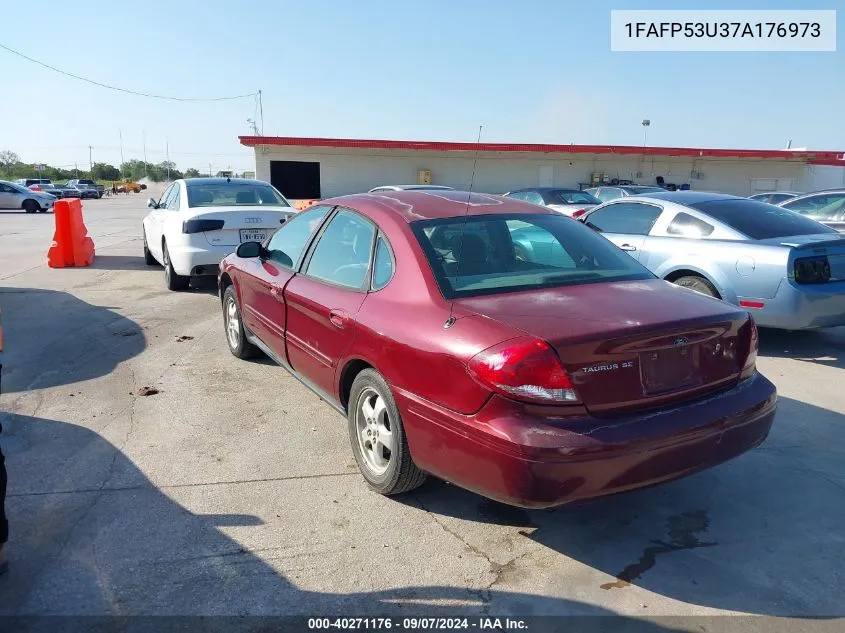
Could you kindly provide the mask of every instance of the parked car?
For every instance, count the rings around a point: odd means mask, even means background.
[[[778,206],[800,214],[824,224],[841,232],[845,232],[845,189],[835,189],[805,194],[780,203]]]
[[[665,192],[617,200],[595,208],[580,218],[661,278],[739,306],[752,312],[758,325],[793,330],[845,325],[845,240],[834,230],[810,219],[769,204],[725,194],[697,192]]]
[[[796,192],[778,191],[776,192],[772,192],[760,193],[749,196],[749,199],[755,200],[772,204],[778,204],[796,197],[803,194]]]
[[[616,185],[612,186],[602,186],[594,188],[589,188],[584,190],[603,202],[629,196],[656,193],[666,191],[665,189],[657,186],[633,185]]]
[[[70,186],[67,183],[55,185],[62,192],[60,197],[65,198],[75,198],[82,199],[82,189]]]
[[[525,188],[505,193],[504,196],[547,207],[570,217],[578,218],[593,207],[598,205],[602,202],[587,192],[576,189],[549,187],[537,187],[535,188]]]
[[[368,193],[373,193],[391,191],[425,190],[442,190],[446,191],[455,189],[446,186],[432,185],[411,185],[389,185],[376,187],[368,191]]]
[[[269,183],[256,180],[217,178],[193,178],[174,181],[164,192],[159,200],[149,199],[147,205],[151,210],[143,221],[143,254],[147,265],[164,265],[166,287],[171,290],[183,290],[188,288],[191,277],[217,275],[219,263],[224,256],[234,251],[240,243],[265,240],[289,217],[295,213],[288,201]]]
[[[103,185],[98,185],[94,180],[88,179],[74,179],[69,181],[69,184],[76,187],[85,187],[93,190],[97,192],[97,197],[102,198],[105,189]]]
[[[660,280],[596,233],[554,211],[504,197],[462,192],[405,191],[371,195],[360,194],[325,200],[293,217],[268,240],[242,244],[222,262],[218,283],[229,350],[240,359],[261,352],[290,371],[347,418],[351,448],[363,477],[375,491],[389,495],[412,490],[431,474],[488,497],[517,506],[544,507],[629,490],[679,477],[732,458],[764,441],[777,405],[774,386],[755,370],[757,333],[748,312]],[[518,257],[511,235],[539,233],[555,244],[544,261]]]
[[[26,187],[31,190],[34,191],[46,193],[57,197],[58,198],[62,198],[64,192],[62,188],[53,184],[51,180],[47,179],[18,179],[16,183]]]
[[[0,209],[23,209],[26,213],[45,212],[52,209],[57,197],[50,194],[38,191],[33,191],[19,184],[5,181],[0,181]]]
[[[69,181],[61,186],[67,197],[77,197],[83,199],[98,199],[100,196],[96,189],[92,189],[86,185],[76,184],[72,181]]]

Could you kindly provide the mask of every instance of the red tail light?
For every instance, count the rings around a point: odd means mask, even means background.
[[[571,217],[576,218],[580,217],[586,213],[586,209],[580,209],[575,211],[574,211]]]
[[[759,335],[757,327],[753,318],[749,313],[749,321],[750,333],[748,353],[744,362],[740,376],[741,379],[750,377],[756,369],[756,362],[759,345]]]
[[[544,341],[527,337],[521,337],[509,340],[480,352],[469,361],[468,368],[470,375],[482,385],[506,396],[523,401],[545,403],[574,403],[579,401],[569,377],[561,365],[555,352]]]
[[[42,191],[42,189],[39,185],[35,184],[29,187],[30,190],[35,191]]]

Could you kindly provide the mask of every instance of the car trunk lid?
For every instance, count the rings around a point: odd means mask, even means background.
[[[241,206],[233,209],[217,207],[196,215],[186,222],[197,221],[196,232],[202,232],[209,244],[216,246],[230,246],[235,247],[245,241],[262,241],[273,234],[293,212],[291,208],[279,207],[269,208],[265,206],[247,207]]]
[[[586,408],[594,415],[611,415],[618,412],[653,407],[689,398],[735,384],[739,379],[750,339],[747,314],[733,306],[659,280],[632,282],[599,283],[464,299],[455,302],[463,308],[507,324],[545,341],[556,349],[561,362]]]

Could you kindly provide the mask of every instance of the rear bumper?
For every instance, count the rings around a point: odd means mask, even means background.
[[[730,389],[680,406],[654,411],[629,413],[611,418],[597,418],[584,414],[573,417],[544,413],[544,407],[529,407],[495,396],[474,416],[462,416],[396,389],[396,399],[402,413],[411,454],[420,468],[469,490],[511,505],[542,508],[637,489],[682,477],[732,459],[765,441],[775,416],[777,396],[774,385],[759,373]]]
[[[780,284],[774,298],[759,300],[766,304],[762,309],[748,309],[759,326],[793,330],[833,327],[845,325],[845,282],[835,282],[824,284],[808,284],[798,288],[784,279]]]
[[[208,244],[201,246],[172,244],[168,243],[168,252],[175,271],[178,275],[193,276],[198,274],[205,275],[217,275],[219,266],[222,259],[229,254],[235,251],[236,246],[215,246]],[[197,273],[197,267],[203,267],[203,273]]]

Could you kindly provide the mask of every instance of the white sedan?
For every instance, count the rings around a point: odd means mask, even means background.
[[[220,178],[193,178],[174,181],[157,201],[150,197],[147,204],[152,209],[143,220],[144,257],[147,265],[164,265],[166,286],[171,290],[187,290],[191,277],[216,276],[221,259],[234,251],[240,243],[253,241],[262,242],[273,234],[295,211],[283,195],[267,182],[255,180]]]

